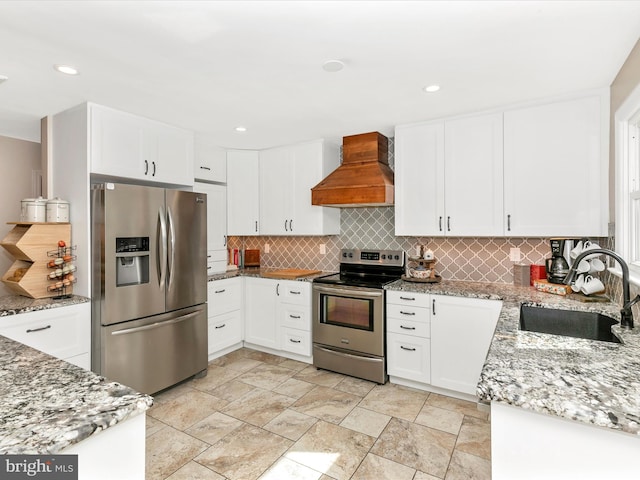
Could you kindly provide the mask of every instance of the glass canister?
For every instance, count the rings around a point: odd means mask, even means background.
[[[59,196],[51,199],[46,202],[46,222],[69,223],[69,213],[70,205],[68,201],[60,199]]]

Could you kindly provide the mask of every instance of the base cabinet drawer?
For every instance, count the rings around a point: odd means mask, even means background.
[[[237,310],[208,318],[208,354],[211,355],[223,349],[238,343],[242,341],[242,335],[241,314],[240,310]]]
[[[311,336],[310,332],[284,327],[281,328],[282,335],[280,349],[286,351],[305,356],[311,356]]]
[[[287,304],[280,304],[280,325],[286,328],[286,327],[304,331],[311,331],[311,313],[308,306],[291,305]]]
[[[426,338],[430,338],[430,323],[428,323],[398,318],[387,318],[387,332],[419,337]]]
[[[240,278],[231,278],[222,280],[212,281],[208,283],[208,316],[210,317],[240,309],[242,305],[242,287]]]
[[[430,383],[430,340],[427,338],[416,337],[394,333],[387,333],[387,371],[390,376],[395,376],[425,383]]]

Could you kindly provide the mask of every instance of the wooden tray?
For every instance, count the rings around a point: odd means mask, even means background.
[[[436,274],[434,278],[429,278],[423,279],[419,278],[409,277],[403,274],[401,277],[402,280],[411,282],[422,283],[438,283],[442,281],[442,277]]]
[[[269,272],[262,273],[261,275],[266,278],[287,279],[295,279],[311,275],[317,274],[323,272],[320,270],[315,270],[293,269],[282,269]]]

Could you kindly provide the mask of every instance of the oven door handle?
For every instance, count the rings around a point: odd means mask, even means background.
[[[352,289],[348,287],[344,288],[334,288],[322,286],[313,286],[314,290],[321,293],[344,295],[366,297],[383,297],[383,290],[375,291],[367,291]]]
[[[364,356],[355,355],[345,352],[341,350],[338,351],[325,348],[318,345],[314,345],[316,349],[329,353],[356,359],[360,361],[366,361],[379,363],[382,360],[379,358],[371,358]]]

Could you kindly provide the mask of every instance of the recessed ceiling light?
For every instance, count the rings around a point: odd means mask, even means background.
[[[0,75],[0,84],[8,80],[8,77],[4,75]]]
[[[322,69],[326,71],[327,72],[337,72],[343,69],[345,65],[342,61],[338,60],[328,60],[322,65]]]
[[[236,132],[246,132],[247,128],[243,126],[237,126],[235,129]]]
[[[440,87],[439,85],[430,85],[425,87],[424,86],[423,90],[428,93],[432,93],[437,91],[441,88]]]
[[[69,75],[78,75],[79,71],[74,67],[70,65],[57,64],[53,66],[55,70],[61,73]]]

